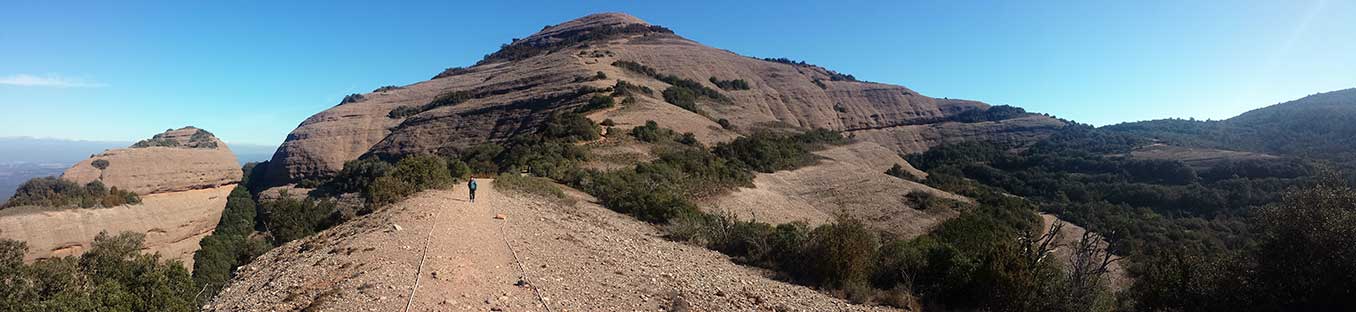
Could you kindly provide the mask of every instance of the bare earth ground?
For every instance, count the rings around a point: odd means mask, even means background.
[[[824,157],[818,164],[789,171],[756,174],[755,188],[741,188],[729,194],[717,197],[705,204],[708,210],[732,213],[741,219],[754,220],[776,224],[801,221],[816,225],[833,221],[835,214],[844,213],[885,230],[909,237],[925,234],[934,225],[957,215],[957,211],[946,209],[920,210],[914,208],[904,195],[915,190],[925,191],[943,197],[964,201],[968,199],[920,184],[884,174],[893,164],[899,164],[909,171],[921,176],[923,175],[892,151],[872,142],[859,142],[827,149],[814,154]]]
[[[849,311],[889,309],[854,305],[802,286],[792,285],[765,277],[766,272],[735,264],[717,252],[664,239],[656,227],[599,207],[584,195],[571,191],[571,195],[581,199],[571,206],[529,195],[503,194],[494,189],[492,180],[481,180],[477,204],[467,203],[465,189],[428,191],[379,212],[275,249],[246,267],[206,311],[400,311],[406,303],[418,269],[420,252],[431,227],[433,232],[411,311],[544,311],[543,300],[554,311],[664,311],[676,306],[694,311]],[[513,258],[514,250],[526,271],[526,280],[539,289],[543,298],[537,299],[530,287],[515,286],[522,274]],[[494,219],[495,214],[505,214],[506,220]]]

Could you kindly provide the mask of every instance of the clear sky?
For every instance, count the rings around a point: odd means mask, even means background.
[[[469,65],[512,38],[526,36],[546,26],[595,12],[624,11],[708,45],[755,57],[784,57],[803,60],[872,81],[904,85],[929,96],[971,99],[1016,106],[1096,125],[1169,117],[1223,119],[1248,110],[1320,92],[1356,87],[1356,1],[1027,1],[804,1],[644,1],[477,1],[472,3],[379,1],[365,2],[329,1],[48,1],[4,0],[0,8],[0,135],[131,141],[171,127],[195,125],[212,131],[229,143],[277,144],[306,117],[336,104],[346,94],[426,80],[446,67]]]

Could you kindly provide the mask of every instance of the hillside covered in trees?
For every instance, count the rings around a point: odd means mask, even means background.
[[[1253,110],[1232,118],[1220,121],[1206,121],[1170,119],[1125,123],[1103,127],[1109,131],[1134,134],[1175,145],[1245,151],[1328,160],[1349,166],[1356,163],[1356,121],[1356,88],[1315,94],[1292,101]]]

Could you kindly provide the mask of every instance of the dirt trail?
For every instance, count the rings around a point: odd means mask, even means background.
[[[477,202],[471,203],[465,188],[460,187],[455,191],[439,191],[440,202],[447,203],[447,207],[437,207],[437,202],[426,202],[416,207],[421,210],[444,209],[429,221],[436,224],[432,233],[423,270],[423,277],[414,294],[410,311],[428,311],[443,308],[460,298],[472,298],[484,305],[486,300],[497,306],[526,308],[540,305],[530,288],[516,286],[521,275],[512,253],[504,241],[500,226],[510,219],[494,219],[496,214],[511,216],[521,212],[511,207],[494,187],[494,180],[478,179]],[[410,280],[412,285],[415,277],[411,275]],[[470,300],[462,299],[468,305]]]
[[[696,311],[852,311],[891,310],[879,307],[853,305],[808,288],[771,279],[768,272],[735,264],[728,257],[707,249],[667,240],[657,227],[598,206],[591,197],[574,190],[567,190],[573,201],[554,200],[496,190],[492,180],[478,179],[477,203],[469,203],[464,185],[451,190],[427,190],[405,201],[310,237],[276,248],[240,270],[239,274],[205,311],[403,311],[418,275],[421,279],[409,311],[546,311],[541,301],[550,305],[550,311],[666,311],[672,309]],[[524,265],[530,286],[516,285],[522,275],[505,240],[509,242]],[[431,236],[422,273],[417,273],[426,238]],[[506,220],[494,219],[495,214],[505,214]],[[541,290],[541,300],[534,294],[533,288]]]

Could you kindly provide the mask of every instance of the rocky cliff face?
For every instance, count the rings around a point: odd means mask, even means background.
[[[242,174],[236,157],[225,144],[206,131],[191,127],[187,127],[175,130],[169,130],[150,139],[141,141],[128,148],[109,150],[82,161],[65,171],[61,178],[83,184],[96,180],[102,181],[105,185],[131,191],[141,195],[213,188],[239,182]]]
[[[963,122],[953,118],[963,113],[989,110],[990,106],[980,102],[931,98],[901,86],[858,81],[850,76],[800,62],[755,59],[702,45],[628,15],[609,13],[592,15],[553,26],[507,45],[473,67],[450,69],[433,79],[400,88],[383,88],[310,117],[291,133],[272,159],[268,171],[274,182],[281,184],[336,173],[345,162],[369,153],[377,155],[448,151],[485,142],[501,141],[513,135],[533,130],[551,113],[578,107],[593,94],[600,94],[620,80],[651,88],[653,93],[636,95],[636,102],[608,112],[590,115],[597,120],[612,119],[624,128],[652,119],[681,132],[692,132],[707,143],[723,141],[751,131],[766,128],[825,128],[854,134],[898,152],[918,152],[950,140],[989,139],[1019,143],[1046,136],[1064,123],[1044,116],[1026,115],[983,122]],[[694,81],[709,89],[717,90],[723,99],[699,98],[696,105],[703,113],[687,111],[666,102],[660,92],[672,85],[667,76]],[[654,70],[651,74],[612,65],[618,61],[633,62]],[[742,80],[749,88],[722,89],[714,81]],[[728,120],[733,130],[717,125],[720,119]]]
[[[0,212],[0,236],[27,242],[30,252],[24,256],[28,260],[81,254],[100,231],[115,233],[129,231],[147,234],[144,246],[146,252],[158,252],[170,259],[183,260],[191,269],[193,252],[199,248],[198,242],[215,229],[225,205],[228,194],[241,179],[242,173],[234,155],[226,145],[207,131],[191,127],[185,127],[160,134],[124,149],[109,150],[82,161],[64,172],[62,178],[82,184],[98,180],[111,187],[132,191],[141,195],[142,203],[108,208],[82,209],[77,208],[61,209],[34,206],[10,208]]]

